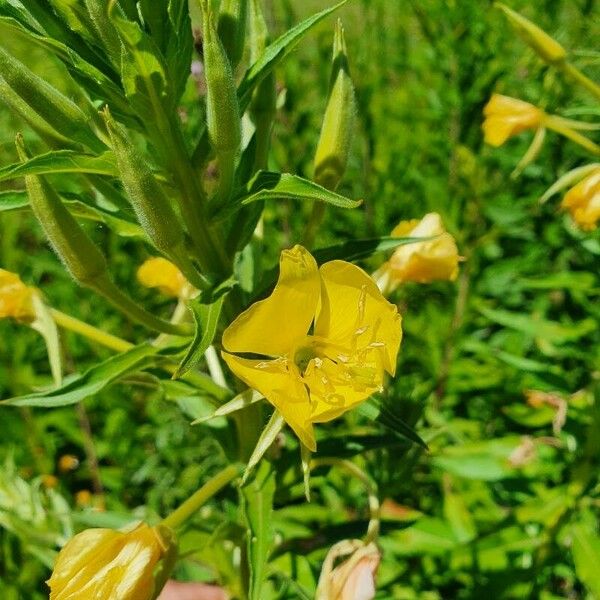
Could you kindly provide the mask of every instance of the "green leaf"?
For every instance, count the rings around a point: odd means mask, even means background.
[[[219,296],[212,304],[203,304],[198,298],[190,301],[188,305],[192,311],[196,327],[193,340],[187,350],[185,355],[172,378],[176,379],[197,365],[203,357],[206,351],[213,341],[215,337],[226,293]]]
[[[422,439],[410,426],[384,406],[382,402],[376,397],[372,397],[358,406],[357,410],[362,415],[368,419],[380,423],[392,431],[399,436],[419,445],[424,449],[428,449],[427,445]]]
[[[242,512],[247,531],[247,549],[250,578],[248,600],[261,600],[263,584],[266,578],[266,569],[273,542],[272,516],[273,512],[273,501],[275,490],[275,473],[270,463],[264,461],[257,470],[251,481],[243,485],[240,490]]]
[[[534,428],[543,427],[551,424],[556,414],[556,410],[546,405],[535,408],[524,404],[513,404],[503,407],[502,410],[510,419],[521,425]]]
[[[39,295],[33,294],[33,305],[35,314],[35,318],[31,324],[32,328],[42,335],[46,344],[49,363],[56,388],[61,387],[62,381],[62,365],[60,341],[57,327],[49,309]]]
[[[329,190],[313,182],[295,175],[263,171],[259,171],[249,183],[245,194],[234,200],[233,211],[253,202],[275,199],[282,199],[316,201],[324,202],[340,208],[355,208],[361,205],[362,200],[353,201]]]
[[[582,581],[594,598],[600,599],[600,577],[598,577],[598,568],[600,564],[600,537],[594,532],[581,523],[573,525],[570,530],[572,537],[572,552],[577,576]]]
[[[203,423],[218,417],[223,417],[243,409],[263,399],[263,395],[255,390],[250,389],[246,389],[231,400],[220,406],[210,414],[204,415],[192,422],[192,425]]]
[[[8,399],[0,402],[0,404],[15,406],[32,406],[48,408],[75,404],[97,393],[118,379],[128,374],[148,366],[154,362],[154,357],[160,349],[147,343],[143,343],[125,352],[116,355],[92,367],[80,375],[70,379],[61,387],[52,391],[40,392]]]
[[[277,436],[283,428],[285,422],[281,414],[278,410],[274,410],[270,419],[261,434],[254,450],[249,460],[244,473],[242,481],[245,482],[249,476],[253,468],[259,463],[261,459],[272,444]]]
[[[310,29],[326,17],[345,4],[347,0],[343,1],[308,18],[292,28],[278,38],[266,48],[260,57],[246,72],[243,79],[238,88],[238,97],[241,113],[247,108],[255,88],[267,74],[271,72],[295,46]]]
[[[0,181],[10,180],[27,175],[32,175],[66,173],[87,173],[110,176],[117,176],[117,171],[112,152],[106,152],[98,156],[85,154],[70,150],[57,150],[32,157],[26,161],[17,163],[0,168]]]
[[[112,211],[95,205],[88,201],[80,200],[81,196],[64,192],[60,192],[61,199],[70,212],[76,217],[107,225],[112,231],[123,237],[134,237],[146,239],[145,233],[139,225],[119,211]],[[26,190],[11,190],[0,193],[0,212],[16,211],[30,208],[30,202]]]

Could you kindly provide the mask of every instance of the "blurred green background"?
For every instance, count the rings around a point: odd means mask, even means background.
[[[600,377],[600,235],[580,233],[557,208],[557,198],[540,207],[537,199],[559,175],[590,160],[576,145],[549,135],[539,158],[515,181],[508,176],[531,141],[527,133],[496,150],[482,145],[482,109],[493,91],[521,98],[570,118],[598,119],[600,112],[590,96],[546,66],[521,42],[491,3],[475,0],[353,0],[338,13],[344,24],[359,111],[350,164],[340,193],[366,201],[358,211],[329,211],[317,237],[317,247],[345,239],[386,235],[399,220],[439,211],[465,259],[457,282],[403,286],[394,298],[404,316],[404,338],[397,378],[385,393],[387,402],[428,441],[430,452],[398,444],[362,453],[357,459],[377,482],[384,502],[378,598],[410,599],[465,598],[600,598],[598,517],[599,417],[593,394]],[[223,449],[206,428],[192,428],[177,403],[162,397],[149,380],[119,383],[76,408],[44,410],[1,408],[0,432],[0,598],[44,598],[44,584],[57,547],[81,525],[121,525],[132,511],[141,518],[168,512],[225,463]],[[281,108],[274,130],[272,168],[310,177],[329,79],[333,19],[326,20],[308,37],[277,72]],[[0,265],[40,288],[53,306],[131,340],[143,340],[143,331],[120,318],[101,298],[73,285],[41,237],[40,229],[28,213],[0,213]],[[319,528],[335,532],[358,515],[366,503],[360,486],[334,477],[316,479],[312,505],[292,505],[276,511],[274,525],[297,552],[274,558],[273,571],[291,573],[301,589],[313,589],[326,548],[312,534]],[[519,0],[510,4],[559,40],[592,79],[600,80],[600,14],[594,0],[549,0],[530,3]],[[49,371],[42,339],[26,328],[4,319],[0,324],[0,398],[17,395],[49,382]],[[170,305],[135,284],[135,270],[149,251],[97,225],[90,230],[107,255],[116,281],[158,311],[168,311]],[[270,259],[274,265],[280,249],[297,241],[310,209],[282,202],[266,207]],[[75,89],[60,64],[15,38],[5,43],[22,61],[71,96]],[[330,3],[319,0],[273,0],[266,5],[270,25],[276,34]],[[44,149],[27,127],[2,107],[0,111],[0,166],[15,162],[14,133],[22,130],[36,150]],[[63,336],[67,368],[80,371],[110,353],[70,334]],[[228,560],[208,550],[182,566],[180,578],[211,578]],[[567,408],[564,426],[552,428],[556,409],[526,404],[525,390],[551,391]],[[203,516],[207,539],[222,516],[232,512],[237,498],[225,495]],[[182,112],[195,119],[196,86],[190,81]],[[80,460],[74,471],[59,468],[65,454]],[[347,418],[358,434],[365,425],[353,413]],[[372,270],[381,263],[381,255],[364,266]],[[285,589],[279,597],[303,597]]]

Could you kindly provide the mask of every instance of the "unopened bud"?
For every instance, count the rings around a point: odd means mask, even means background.
[[[228,58],[215,29],[213,17],[207,0],[203,0],[202,5],[203,14],[204,54],[205,73],[207,88],[207,126],[211,142],[217,154],[236,154],[239,148],[241,139],[241,127],[235,82]]]
[[[219,37],[224,48],[232,68],[235,68],[242,58],[244,47],[246,27],[248,0],[222,0],[219,11],[218,23],[217,28]]]
[[[50,244],[73,278],[83,285],[90,285],[94,283],[106,274],[107,266],[105,258],[83,229],[63,204],[58,195],[42,176],[30,175],[25,175],[25,182],[29,197],[32,210],[43,229]],[[21,161],[28,160],[22,136],[18,135],[16,139],[17,150]]]
[[[516,31],[529,46],[546,62],[551,64],[564,61],[568,52],[555,40],[538,26],[518,13],[503,4],[499,3],[496,6],[501,9],[507,17],[510,23]]]
[[[315,157],[315,180],[321,185],[330,189],[335,189],[345,172],[350,148],[354,121],[356,109],[353,83],[350,76],[343,28],[340,20],[338,20],[334,37],[332,70],[328,100]]]

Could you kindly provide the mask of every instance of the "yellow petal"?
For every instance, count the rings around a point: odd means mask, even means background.
[[[320,286],[316,262],[310,253],[300,245],[282,252],[280,262],[280,273],[278,281],[271,295],[266,299],[254,304],[235,319],[223,334],[223,347],[229,352],[248,352],[272,357],[283,356],[290,352],[295,342],[306,335],[313,320],[319,298]]]
[[[32,298],[34,293],[36,293],[35,288],[27,286],[22,282],[18,275],[0,268],[0,318],[11,317],[22,321],[34,319],[35,313]]]
[[[401,319],[396,307],[384,298],[374,281],[361,269],[355,265],[342,261],[332,261],[323,265],[320,270],[322,282],[321,305],[315,325],[315,336],[328,339],[331,343],[351,350],[373,344],[381,358],[383,368],[391,374],[395,374],[396,360],[402,334],[401,329]],[[332,351],[329,357],[339,363],[338,353]]]
[[[569,211],[574,221],[584,230],[592,230],[597,227],[597,223],[600,219],[600,169],[593,172],[569,190],[562,201],[561,206]]]
[[[283,358],[272,360],[262,361],[242,358],[223,352],[223,358],[233,373],[250,387],[260,392],[280,412],[284,419],[304,444],[312,451],[316,451],[316,445],[313,428],[310,419],[310,401],[306,390],[298,374],[294,369],[290,370],[287,359]]]
[[[191,287],[187,280],[178,267],[168,260],[162,257],[153,257],[145,261],[139,268],[137,272],[138,281],[144,286],[150,288],[158,288],[165,295],[173,297],[186,297]]]
[[[421,283],[427,283],[438,280],[453,280],[457,278],[459,257],[457,248],[453,237],[445,231],[440,215],[436,213],[428,213],[409,233],[409,237],[435,237],[431,240],[404,245],[396,249],[390,261],[391,276],[397,280],[405,282],[410,281]]]
[[[542,125],[544,117],[544,112],[532,104],[518,99],[497,94],[493,94],[484,109],[485,120],[482,126],[486,143],[495,146],[500,146],[509,138],[527,129],[536,129]]]

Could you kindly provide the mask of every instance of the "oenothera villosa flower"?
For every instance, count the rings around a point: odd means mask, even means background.
[[[52,574],[48,582],[50,589],[50,600],[71,600],[87,598],[100,598],[108,600],[149,600],[154,597],[155,587],[155,570],[160,562],[173,548],[170,530],[163,527],[152,528],[143,523],[139,523],[125,531],[118,531],[100,528],[86,530],[73,537],[63,548],[59,554]]]
[[[314,451],[316,446],[313,424],[333,420],[382,388],[385,371],[394,375],[401,336],[401,319],[396,307],[385,300],[373,280],[359,267],[341,260],[328,261],[319,268],[313,256],[301,245],[281,253],[279,279],[272,293],[267,299],[257,302],[236,318],[223,334],[223,358],[233,372],[250,387],[260,392],[281,414],[306,447]]]
[[[486,143],[496,147],[502,145],[510,138],[526,130],[536,130],[544,125],[545,113],[534,105],[518,99],[494,93],[484,108],[485,119],[482,126]]]
[[[402,221],[392,230],[391,236],[398,237],[431,238],[400,246],[395,250],[390,260],[382,265],[373,275],[379,287],[384,294],[389,293],[402,283],[407,282],[427,283],[440,280],[455,280],[458,274],[458,265],[460,258],[455,240],[451,234],[447,232],[438,213],[428,213],[421,219]]]
[[[138,281],[144,286],[150,288],[157,288],[162,293],[167,296],[183,299],[189,299],[199,292],[191,285],[178,267],[168,260],[162,257],[153,257],[148,259],[138,268],[137,275]]]

